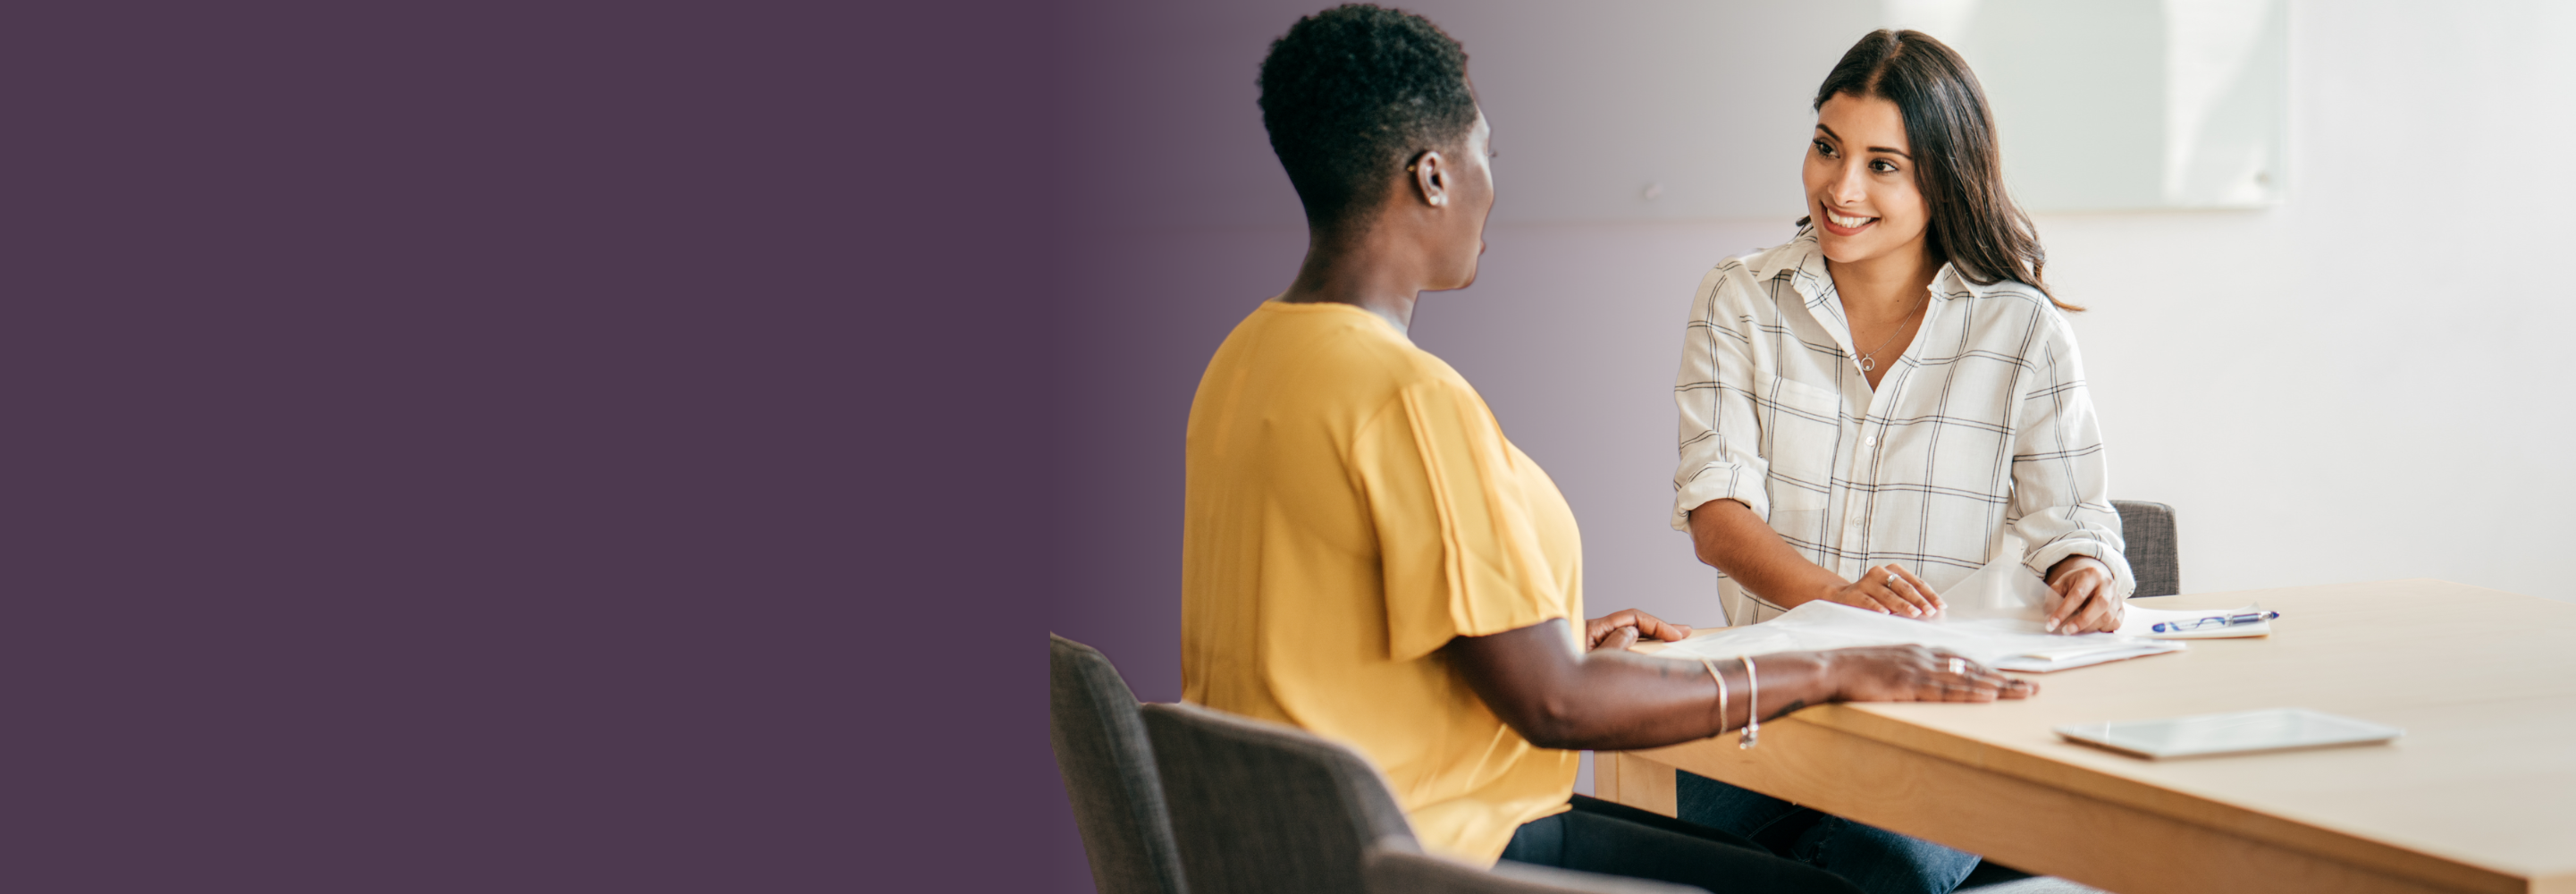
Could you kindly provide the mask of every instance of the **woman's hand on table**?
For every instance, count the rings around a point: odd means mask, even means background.
[[[2036,694],[2039,687],[2025,680],[2009,677],[1951,652],[1914,645],[1848,648],[1812,653],[1828,660],[1828,676],[1833,682],[1836,701],[1931,701],[1976,702],[2026,698]]]
[[[1869,569],[1859,580],[1836,588],[1822,598],[1829,601],[1902,617],[1922,618],[1943,610],[1947,606],[1929,585],[1894,563]]]
[[[2073,634],[2117,631],[2124,619],[2124,601],[2117,597],[2115,580],[2109,568],[2097,559],[2081,555],[2068,557],[2053,565],[2048,576],[2048,585],[2058,596],[2058,603],[2046,618],[2045,627],[2052,632]]]
[[[1676,642],[1691,635],[1689,626],[1670,623],[1637,609],[1626,609],[1601,617],[1588,620],[1585,628],[1587,651],[1628,648],[1643,638]]]

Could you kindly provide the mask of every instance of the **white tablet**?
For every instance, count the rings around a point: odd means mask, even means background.
[[[2054,730],[2065,739],[2142,757],[2169,758],[2286,750],[2384,742],[2403,736],[2403,729],[2302,709],[2288,708],[2224,714],[2060,726]]]

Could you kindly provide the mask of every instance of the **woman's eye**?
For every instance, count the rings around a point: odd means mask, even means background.
[[[1819,154],[1826,157],[1833,157],[1834,153],[1832,147],[1820,140],[1812,142],[1812,145]]]
[[[1897,167],[1891,162],[1883,160],[1872,161],[1870,166],[1872,170],[1881,173],[1893,173],[1897,171]]]

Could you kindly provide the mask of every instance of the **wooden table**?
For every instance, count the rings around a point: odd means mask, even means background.
[[[2041,694],[2027,701],[1985,705],[1887,703],[1820,706],[1765,724],[1759,748],[1739,751],[1734,735],[1647,751],[1597,754],[1595,784],[1601,797],[1672,814],[1674,767],[1992,858],[1998,862],[2127,894],[2170,892],[2576,892],[2576,605],[2435,580],[2403,580],[2158,598],[2142,604],[2173,608],[2237,607],[2254,601],[2282,613],[2270,638],[2195,641],[2190,651],[2040,675]],[[2151,762],[2064,742],[2050,731],[2063,724],[2274,708],[2303,707],[2401,727],[2408,733],[2394,744]]]

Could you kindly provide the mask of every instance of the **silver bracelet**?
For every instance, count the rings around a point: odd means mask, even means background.
[[[1728,705],[1729,697],[1728,686],[1714,665],[1713,660],[1706,658],[1701,658],[1702,664],[1717,685],[1718,689],[1719,727],[1712,735],[1722,734],[1728,715]]]
[[[1749,709],[1748,722],[1742,729],[1739,745],[1739,749],[1752,749],[1758,744],[1759,724],[1758,699],[1758,679],[1755,666],[1749,655],[1739,659],[1744,665],[1748,680],[1748,705]]]

